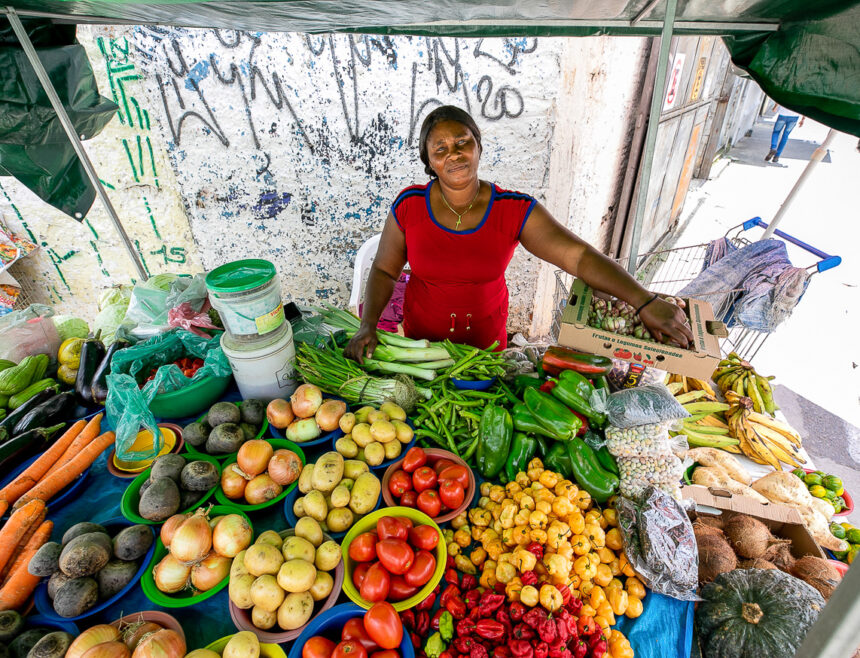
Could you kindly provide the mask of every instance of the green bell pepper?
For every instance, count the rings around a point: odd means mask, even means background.
[[[595,410],[591,405],[589,395],[583,395],[587,390],[593,391],[591,384],[586,380],[587,389],[574,377],[559,377],[558,383],[552,390],[552,395],[565,405],[585,416],[593,427],[600,428],[605,427],[607,420],[606,415]],[[579,375],[572,371],[564,371],[573,375]]]
[[[620,473],[615,457],[608,451],[605,445],[595,451],[597,459],[601,466],[607,471],[619,477]]]
[[[570,459],[573,476],[579,486],[587,491],[596,502],[605,503],[611,496],[617,492],[619,484],[619,478],[613,474],[603,469],[598,460],[594,450],[582,440],[575,440],[567,443],[567,452]]]
[[[544,460],[549,450],[546,439],[542,436],[538,434],[533,435],[537,443],[537,450],[536,452],[537,456]]]
[[[562,437],[556,435],[542,426],[528,409],[524,403],[514,405],[512,413],[514,428],[518,431],[530,434],[541,435],[551,439],[562,440]]]
[[[528,463],[534,456],[537,450],[538,443],[535,437],[519,432],[515,432],[513,438],[509,454],[506,461],[505,467],[505,471],[508,481],[514,481],[518,472],[526,472]]]
[[[557,442],[552,444],[543,460],[544,467],[559,474],[566,479],[571,479],[573,476],[573,471],[571,461],[565,446],[566,442]]]
[[[524,399],[527,409],[541,425],[555,435],[558,440],[568,440],[575,437],[583,423],[566,406],[551,396],[534,389],[528,388],[524,393]]]
[[[438,658],[447,649],[447,644],[444,642],[440,632],[434,632],[427,640],[424,647],[424,653],[429,658]]]
[[[574,390],[583,398],[587,401],[590,400],[591,395],[594,391],[594,387],[586,377],[576,371],[570,370],[564,370],[559,376],[559,383],[564,382],[568,388]]]
[[[513,435],[513,423],[510,415],[504,408],[490,404],[485,407],[479,426],[479,440],[477,449],[476,462],[479,471],[485,479],[495,477],[504,467],[510,448]]]
[[[517,375],[514,380],[514,388],[517,394],[521,395],[526,388],[538,388],[542,385],[544,380],[535,376],[525,375]]]

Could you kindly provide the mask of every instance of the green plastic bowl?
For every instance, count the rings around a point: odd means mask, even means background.
[[[281,647],[277,644],[260,643],[260,654],[261,658],[287,658],[287,655]],[[209,644],[204,648],[214,651],[220,655],[233,635],[229,635],[221,638]]]
[[[353,571],[357,563],[349,557],[348,550],[352,541],[361,533],[374,530],[379,519],[385,517],[407,517],[416,525],[428,525],[434,527],[439,534],[439,541],[436,548],[436,568],[430,580],[419,591],[416,595],[399,602],[391,602],[394,608],[399,612],[410,609],[425,600],[441,581],[446,567],[447,557],[447,548],[439,526],[427,515],[417,509],[397,506],[384,508],[371,513],[358,520],[347,533],[341,545],[344,569],[343,589],[351,601],[368,610],[373,604],[363,599],[360,595],[353,582]]]
[[[148,520],[139,515],[138,508],[140,497],[140,490],[144,482],[149,478],[151,471],[151,466],[138,475],[126,488],[121,499],[121,513],[125,518],[133,523],[149,525],[160,525],[164,522]],[[204,494],[203,498],[187,509],[178,511],[177,513],[188,513],[198,508],[208,501],[220,486],[220,482]],[[190,461],[206,461],[213,464],[220,474],[222,470],[221,464],[215,459],[207,455],[191,455],[187,454],[180,455],[186,459],[190,457]]]
[[[193,589],[187,589],[175,594],[167,594],[160,591],[154,581],[153,571],[155,567],[168,552],[159,537],[151,559],[141,579],[141,588],[148,599],[154,604],[168,608],[179,608],[188,607],[209,599],[227,586],[229,581],[229,575],[211,589],[206,591],[195,594]],[[238,514],[246,520],[253,530],[253,526],[247,515],[233,506],[213,505],[209,510],[209,518],[230,514]],[[201,506],[197,504],[196,509]]]
[[[178,390],[157,395],[149,404],[149,408],[156,417],[162,419],[178,419],[196,415],[219,400],[224,394],[232,380],[232,374],[222,377],[209,376]]]
[[[225,460],[231,459],[235,461],[238,452],[229,453],[221,455],[210,455],[197,449],[196,447],[186,442],[185,445],[185,450],[190,454],[196,456],[207,456],[216,459],[220,462],[225,462]],[[269,429],[269,423],[267,418],[264,418],[263,424],[254,439],[260,439],[264,437]],[[203,414],[194,422],[200,422],[207,414]],[[233,402],[237,406],[241,408],[243,402]]]
[[[298,485],[298,479],[289,485],[276,497],[266,502],[252,505],[227,498],[220,486],[216,486],[215,497],[219,504],[232,506],[240,510],[247,512],[251,512],[267,508],[283,500]],[[264,439],[272,446],[274,450],[283,449],[287,449],[297,454],[299,457],[303,466],[307,463],[304,453],[298,445],[286,439],[273,439]],[[223,469],[236,462],[236,456],[235,454],[223,463]]]

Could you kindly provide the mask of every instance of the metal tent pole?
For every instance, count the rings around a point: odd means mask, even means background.
[[[774,216],[760,239],[763,240],[770,238],[779,223],[793,202],[795,197],[819,162],[821,162],[827,153],[829,146],[835,137],[836,133],[835,129],[830,129],[822,144],[815,150],[806,167]]]
[[[647,195],[656,145],[656,139],[664,92],[675,17],[678,0],[666,0],[665,14],[661,36],[655,83],[653,89],[640,178],[639,189],[631,235],[627,269],[633,275],[636,271],[638,254],[647,199]]]
[[[59,97],[15,9],[7,6],[5,12],[15,33],[58,117],[63,128],[84,168],[85,172],[114,225],[134,265],[140,279],[144,280],[148,278],[141,260],[122,224],[105,190]]]

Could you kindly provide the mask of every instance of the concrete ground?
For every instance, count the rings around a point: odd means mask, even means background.
[[[791,317],[769,337],[753,359],[753,364],[761,374],[775,375],[775,397],[788,421],[799,431],[817,468],[843,477],[847,491],[856,494],[860,505],[860,336],[860,253],[860,155],[857,137],[839,133],[833,141],[828,154],[813,173],[780,224],[779,228],[829,254],[842,256],[843,262],[836,268],[813,276],[807,291]],[[795,128],[777,165],[763,161],[770,146],[772,121],[762,120],[755,125],[752,135],[743,139],[712,169],[712,178],[699,184],[688,196],[680,221],[676,246],[694,245],[712,240],[751,217],[759,216],[766,222],[774,215],[806,165],[813,151],[824,139],[829,128],[807,119],[804,126]],[[804,267],[816,263],[818,259],[794,247],[788,248],[793,264]],[[761,229],[752,229],[747,236],[754,241],[761,233]],[[860,525],[860,508],[849,520]]]

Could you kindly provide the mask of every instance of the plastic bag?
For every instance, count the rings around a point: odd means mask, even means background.
[[[663,383],[667,374],[659,369],[642,365],[638,363],[633,363],[619,359],[612,359],[612,368],[607,376],[610,385],[614,391],[653,384]]]
[[[93,334],[98,336],[107,347],[121,337],[116,336],[125,317],[129,304],[132,290],[130,286],[120,286],[107,289],[100,294],[99,301],[100,312],[96,317],[92,327]]]
[[[649,457],[672,456],[679,451],[686,450],[688,446],[683,434],[680,439],[670,437],[667,423],[654,423],[628,428],[621,428],[610,426],[605,430],[606,445],[609,452],[616,457]]]
[[[607,414],[610,424],[616,427],[625,428],[682,419],[690,415],[663,384],[652,384],[635,388],[622,390],[610,395],[604,404],[597,403],[596,409]]]
[[[191,282],[191,277],[174,274],[159,274],[135,285],[132,291],[127,311],[123,323],[123,328],[128,335],[139,340],[144,340],[169,330],[168,319],[168,312],[172,307],[167,303],[172,291],[176,291],[175,296],[186,289]]]
[[[184,330],[173,330],[117,352],[111,360],[111,373],[108,377],[107,415],[116,427],[116,453],[121,459],[136,460],[152,458],[161,448],[159,439],[151,451],[142,452],[129,450],[142,426],[158,435],[155,419],[148,405],[157,395],[178,390],[209,376],[222,377],[232,374],[231,367],[220,346],[220,336],[206,339]],[[173,361],[186,356],[201,358],[205,361],[192,378],[187,378]],[[142,382],[153,368],[158,368],[155,377],[139,389],[138,382]]]
[[[654,457],[648,456],[620,457],[617,461],[620,477],[620,491],[623,496],[632,499],[640,499],[650,487],[655,487],[677,499],[681,498],[679,481],[684,471],[684,463],[673,454]]]
[[[655,487],[648,487],[639,503],[623,497],[617,505],[619,526],[623,538],[625,554],[636,573],[650,589],[677,599],[691,601],[699,600],[696,594],[698,582],[698,551],[692,525],[685,510],[679,501]]]
[[[59,335],[51,319],[54,314],[52,307],[38,304],[33,304],[25,309],[9,313],[0,317],[0,359],[10,360],[17,363],[27,356],[39,354],[47,354],[54,362],[61,342]]]

